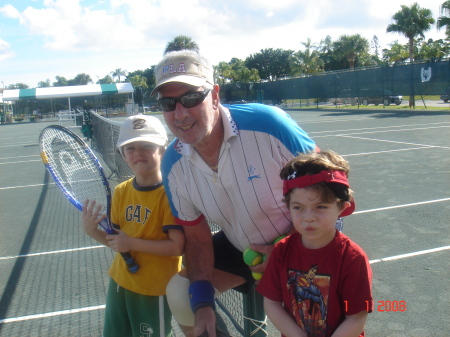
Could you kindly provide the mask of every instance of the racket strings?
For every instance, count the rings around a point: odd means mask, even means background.
[[[87,199],[91,200],[95,200],[97,205],[101,205],[104,213],[107,211],[107,200],[106,196],[108,192],[103,182],[103,177],[99,171],[99,167],[94,161],[98,160],[91,156],[89,150],[65,133],[55,129],[47,129],[42,138],[42,148],[49,166],[57,177],[61,185],[71,194],[72,198],[76,200],[81,204]]]

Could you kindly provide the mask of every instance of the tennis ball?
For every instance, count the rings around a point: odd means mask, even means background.
[[[243,256],[243,258],[245,263],[250,266],[253,266],[261,263],[263,258],[262,254],[253,250],[249,248],[248,248],[244,251]]]
[[[255,280],[259,280],[261,279],[263,274],[261,273],[252,272],[252,275]]]
[[[284,239],[287,235],[282,235],[278,237],[273,241],[273,243],[274,245],[280,241],[280,240]]]

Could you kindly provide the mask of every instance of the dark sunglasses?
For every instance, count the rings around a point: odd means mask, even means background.
[[[198,105],[203,102],[206,97],[211,89],[207,89],[204,91],[197,91],[188,93],[179,97],[166,97],[158,99],[157,102],[160,109],[165,112],[169,112],[175,110],[178,101],[183,107],[187,108],[191,108]]]

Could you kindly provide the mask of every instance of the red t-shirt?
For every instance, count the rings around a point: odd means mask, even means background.
[[[365,252],[355,243],[342,233],[336,231],[336,237],[326,246],[319,249],[308,249],[303,246],[300,233],[296,233],[283,240],[274,248],[266,269],[257,289],[263,296],[271,300],[284,303],[285,310],[294,318],[299,326],[307,333],[308,337],[330,337],[348,315],[356,314],[362,311],[372,312],[373,302],[371,288],[372,272]],[[363,331],[360,336],[365,336]]]

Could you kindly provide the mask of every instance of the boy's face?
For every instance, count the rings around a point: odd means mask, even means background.
[[[123,155],[126,162],[136,176],[141,175],[147,176],[152,173],[160,173],[160,165],[163,154],[162,148],[158,145],[150,142],[142,141],[135,141],[127,144],[123,146]]]
[[[332,241],[335,235],[335,225],[337,220],[343,209],[338,205],[337,201],[331,203],[322,201],[319,192],[311,188],[295,188],[291,191],[289,208],[295,229],[302,235],[302,240],[304,247],[312,249],[317,249],[325,246]],[[349,203],[345,202],[343,207],[348,207]]]

